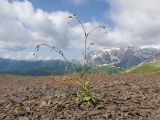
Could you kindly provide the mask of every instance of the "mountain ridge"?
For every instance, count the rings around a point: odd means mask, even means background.
[[[88,59],[90,65],[97,66],[108,65],[112,65],[118,67],[123,67],[125,68],[140,64],[140,63],[145,61],[149,61],[155,58],[159,59],[160,57],[160,49],[154,48],[153,47],[145,48],[127,47],[125,48],[120,48],[106,49],[102,51],[102,50],[97,51],[93,51],[89,53],[89,55]]]
[[[66,70],[67,64],[65,61],[59,60],[52,60],[44,61],[40,60],[36,61],[18,60],[8,59],[0,58],[0,72],[3,73],[8,73],[24,75],[28,75],[29,72],[32,75],[34,75],[34,74],[31,73],[34,71],[35,75],[41,75],[40,74],[42,73],[42,75],[58,74],[64,74],[65,70]],[[52,72],[50,72],[46,73],[47,69],[48,71],[52,70]],[[43,74],[44,71],[45,73],[46,74]],[[44,70],[41,69],[43,68]]]
[[[153,60],[157,61],[160,60],[160,50],[156,48],[142,48],[128,47],[126,48],[120,48],[106,49],[102,51],[98,50],[91,51],[88,55],[88,64],[92,70],[92,68],[94,69],[98,67],[104,66],[108,66],[108,68],[102,68],[102,70],[108,70],[109,67],[112,70],[114,66],[114,70],[121,70],[134,67],[135,66],[144,62],[152,61]],[[67,71],[69,71],[67,62],[66,62],[62,60],[49,60],[45,61],[41,60],[34,61],[28,60],[30,61],[24,60],[17,60],[0,58],[0,72],[3,73],[7,73],[23,75],[59,75],[67,73]],[[80,69],[80,64],[78,61],[74,60],[71,61],[74,65],[73,71],[79,71]],[[99,68],[98,71],[101,71]]]

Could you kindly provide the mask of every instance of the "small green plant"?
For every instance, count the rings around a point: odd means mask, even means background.
[[[91,93],[89,90],[89,81],[87,80],[82,80],[81,85],[80,83],[79,91],[77,93],[77,97],[76,101],[79,105],[79,103],[87,102],[89,105],[94,104],[102,98],[94,93]]]
[[[106,27],[104,26],[99,26],[95,27],[88,32],[86,31],[84,26],[80,20],[76,15],[73,15],[68,17],[69,19],[76,20],[80,25],[83,31],[85,39],[84,37],[84,49],[83,53],[84,53],[83,61],[83,65],[81,66],[80,77],[79,75],[80,80],[80,84],[79,89],[77,92],[77,103],[88,102],[86,103],[91,104],[96,103],[96,101],[100,100],[100,96],[98,96],[94,93],[91,93],[89,89],[89,81],[87,79],[85,73],[86,75],[87,69],[87,61],[88,63],[87,56],[88,52],[87,49],[88,51],[87,43],[88,38],[91,34],[92,33],[97,29],[103,29],[105,34],[106,32],[107,34]],[[36,45],[35,49],[37,50],[35,51],[39,51],[40,47],[43,46],[49,47],[52,50],[50,51],[54,51],[61,55],[68,64],[70,66],[67,68],[72,69],[72,67],[73,67],[71,62],[69,62],[69,61],[65,56],[63,52],[63,51],[58,48],[57,47],[45,44],[38,44],[40,45]],[[90,45],[94,45],[94,43],[90,43]]]

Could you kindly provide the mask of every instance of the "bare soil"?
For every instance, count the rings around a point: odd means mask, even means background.
[[[89,105],[85,103],[77,104],[76,101],[76,95],[80,81],[78,75],[50,76],[42,77],[22,76],[4,75],[0,75],[0,120],[64,120],[160,120],[160,73],[138,74],[131,74],[128,73],[124,74],[113,75],[99,74],[87,74],[86,79],[90,81],[90,91],[99,95],[102,97],[97,103],[93,105]]]

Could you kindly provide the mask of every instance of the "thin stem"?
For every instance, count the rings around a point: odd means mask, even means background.
[[[50,48],[52,50],[53,50],[62,56],[67,63],[71,65],[71,64],[66,57],[65,57],[63,52],[61,52],[63,51],[58,48],[57,47],[45,44],[40,44],[38,45],[37,45],[36,49],[38,50],[40,46],[46,46]]]
[[[82,29],[84,33],[85,38],[84,45],[85,43],[84,48],[84,68],[87,63],[87,40],[89,35],[97,29],[100,28],[105,28],[103,29],[107,28],[103,26],[98,26],[94,28],[87,33],[84,26],[80,20],[79,18],[74,15],[72,16],[67,17],[70,18],[77,20],[82,28]]]
[[[82,23],[79,18],[75,17],[74,17],[80,24],[83,30],[85,37],[87,36],[87,33],[85,29],[83,24]]]
[[[87,63],[87,52],[86,54],[87,50],[87,44],[86,46],[87,42],[87,37],[88,35],[84,27],[84,26],[80,20],[80,19],[74,16],[73,16],[68,17],[76,20],[77,20],[82,28],[82,29],[84,33],[85,38],[84,45],[85,43],[84,50],[84,67]]]
[[[100,28],[106,28],[102,26],[98,26],[89,31],[87,35],[89,36],[89,35],[97,29]]]
[[[87,63],[87,36],[85,36],[85,44],[84,48],[85,46],[84,57],[84,67]]]

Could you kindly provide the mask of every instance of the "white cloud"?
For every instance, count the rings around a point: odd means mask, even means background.
[[[30,53],[32,53],[32,51],[27,51],[27,50],[32,48],[37,44],[41,43],[52,44],[60,48],[60,49],[71,48],[82,48],[83,46],[83,32],[79,25],[75,21],[75,25],[68,25],[68,18],[71,14],[71,13],[64,11],[56,11],[49,13],[41,9],[35,9],[31,2],[27,1],[28,0],[22,1],[14,1],[10,2],[7,0],[0,0],[0,9],[1,7],[0,14],[0,48],[1,52],[0,53],[0,57],[7,57],[19,59],[31,59],[33,58]],[[100,24],[96,22],[86,22],[88,23],[83,23],[86,28],[86,29],[90,29],[95,26]],[[46,55],[45,57],[42,58],[46,58]],[[45,54],[47,53],[42,53]]]
[[[42,43],[49,43],[55,45],[61,49],[70,48],[74,48],[83,49],[84,37],[83,32],[80,26],[75,21],[73,25],[68,25],[68,17],[71,13],[64,11],[54,11],[49,13],[41,9],[35,9],[31,2],[27,1],[28,0],[23,1],[11,0],[13,2],[9,2],[8,0],[0,0],[0,53],[0,57],[7,57],[19,59],[29,59],[34,58],[31,56],[32,50],[28,51],[26,50],[33,48],[35,44]],[[104,47],[116,47],[132,45],[141,46],[145,46],[150,45],[154,46],[156,45],[160,45],[160,1],[158,0],[151,1],[151,0],[145,1],[147,0],[106,0],[110,5],[110,9],[107,13],[107,18],[110,18],[114,23],[114,27],[109,29],[107,38],[102,31],[96,31],[90,36],[88,40],[88,45],[91,41],[95,43],[95,47],[99,48]],[[96,21],[89,21],[84,24],[86,31],[88,31],[97,26],[101,24]],[[69,0],[76,5],[80,5],[84,4],[88,2],[88,0]],[[50,59],[45,56],[44,58]],[[46,52],[42,53],[46,55]]]
[[[111,9],[107,15],[107,17],[110,17],[113,21],[115,25],[114,29],[111,31],[110,35],[111,39],[109,43],[109,45],[111,44],[114,46],[128,45],[131,44],[139,46],[144,45],[155,45],[160,44],[160,1],[158,0],[153,0],[155,1],[149,0],[107,0],[107,2],[109,2],[111,6]]]
[[[7,0],[1,0],[0,3],[0,9],[1,7],[0,14],[0,50],[4,52],[0,52],[0,57],[10,56],[12,58],[20,59],[20,57],[26,59],[24,58],[28,59],[28,57],[24,57],[21,53],[26,50],[32,48],[37,44],[42,43],[49,43],[61,48],[67,48],[69,45],[69,40],[70,42],[68,31],[69,31],[69,27],[67,21],[67,17],[72,14],[66,12],[58,11],[56,12],[48,13],[40,9],[35,9],[29,1],[12,1],[12,3]]]
[[[11,4],[10,4],[6,1],[0,1],[0,9],[1,7],[0,16],[0,45],[1,43],[0,47],[4,49],[8,49],[15,50],[18,48],[22,49],[20,50],[24,49],[30,45],[33,40],[32,38],[32,34],[26,30],[22,24],[18,21],[17,20],[16,16],[10,11],[13,11]],[[27,38],[25,37],[26,35],[27,37]]]
[[[18,2],[18,1],[13,3],[13,7],[17,16],[20,21],[24,23],[36,38],[44,42],[48,41],[46,42],[52,41],[52,44],[56,45],[56,46],[64,48],[67,47],[68,42],[69,44],[68,39],[67,32],[69,28],[66,26],[68,25],[67,21],[67,17],[72,14],[66,12],[58,11],[56,12],[48,13],[40,9],[37,9],[35,10],[32,5],[29,1],[22,2]]]

